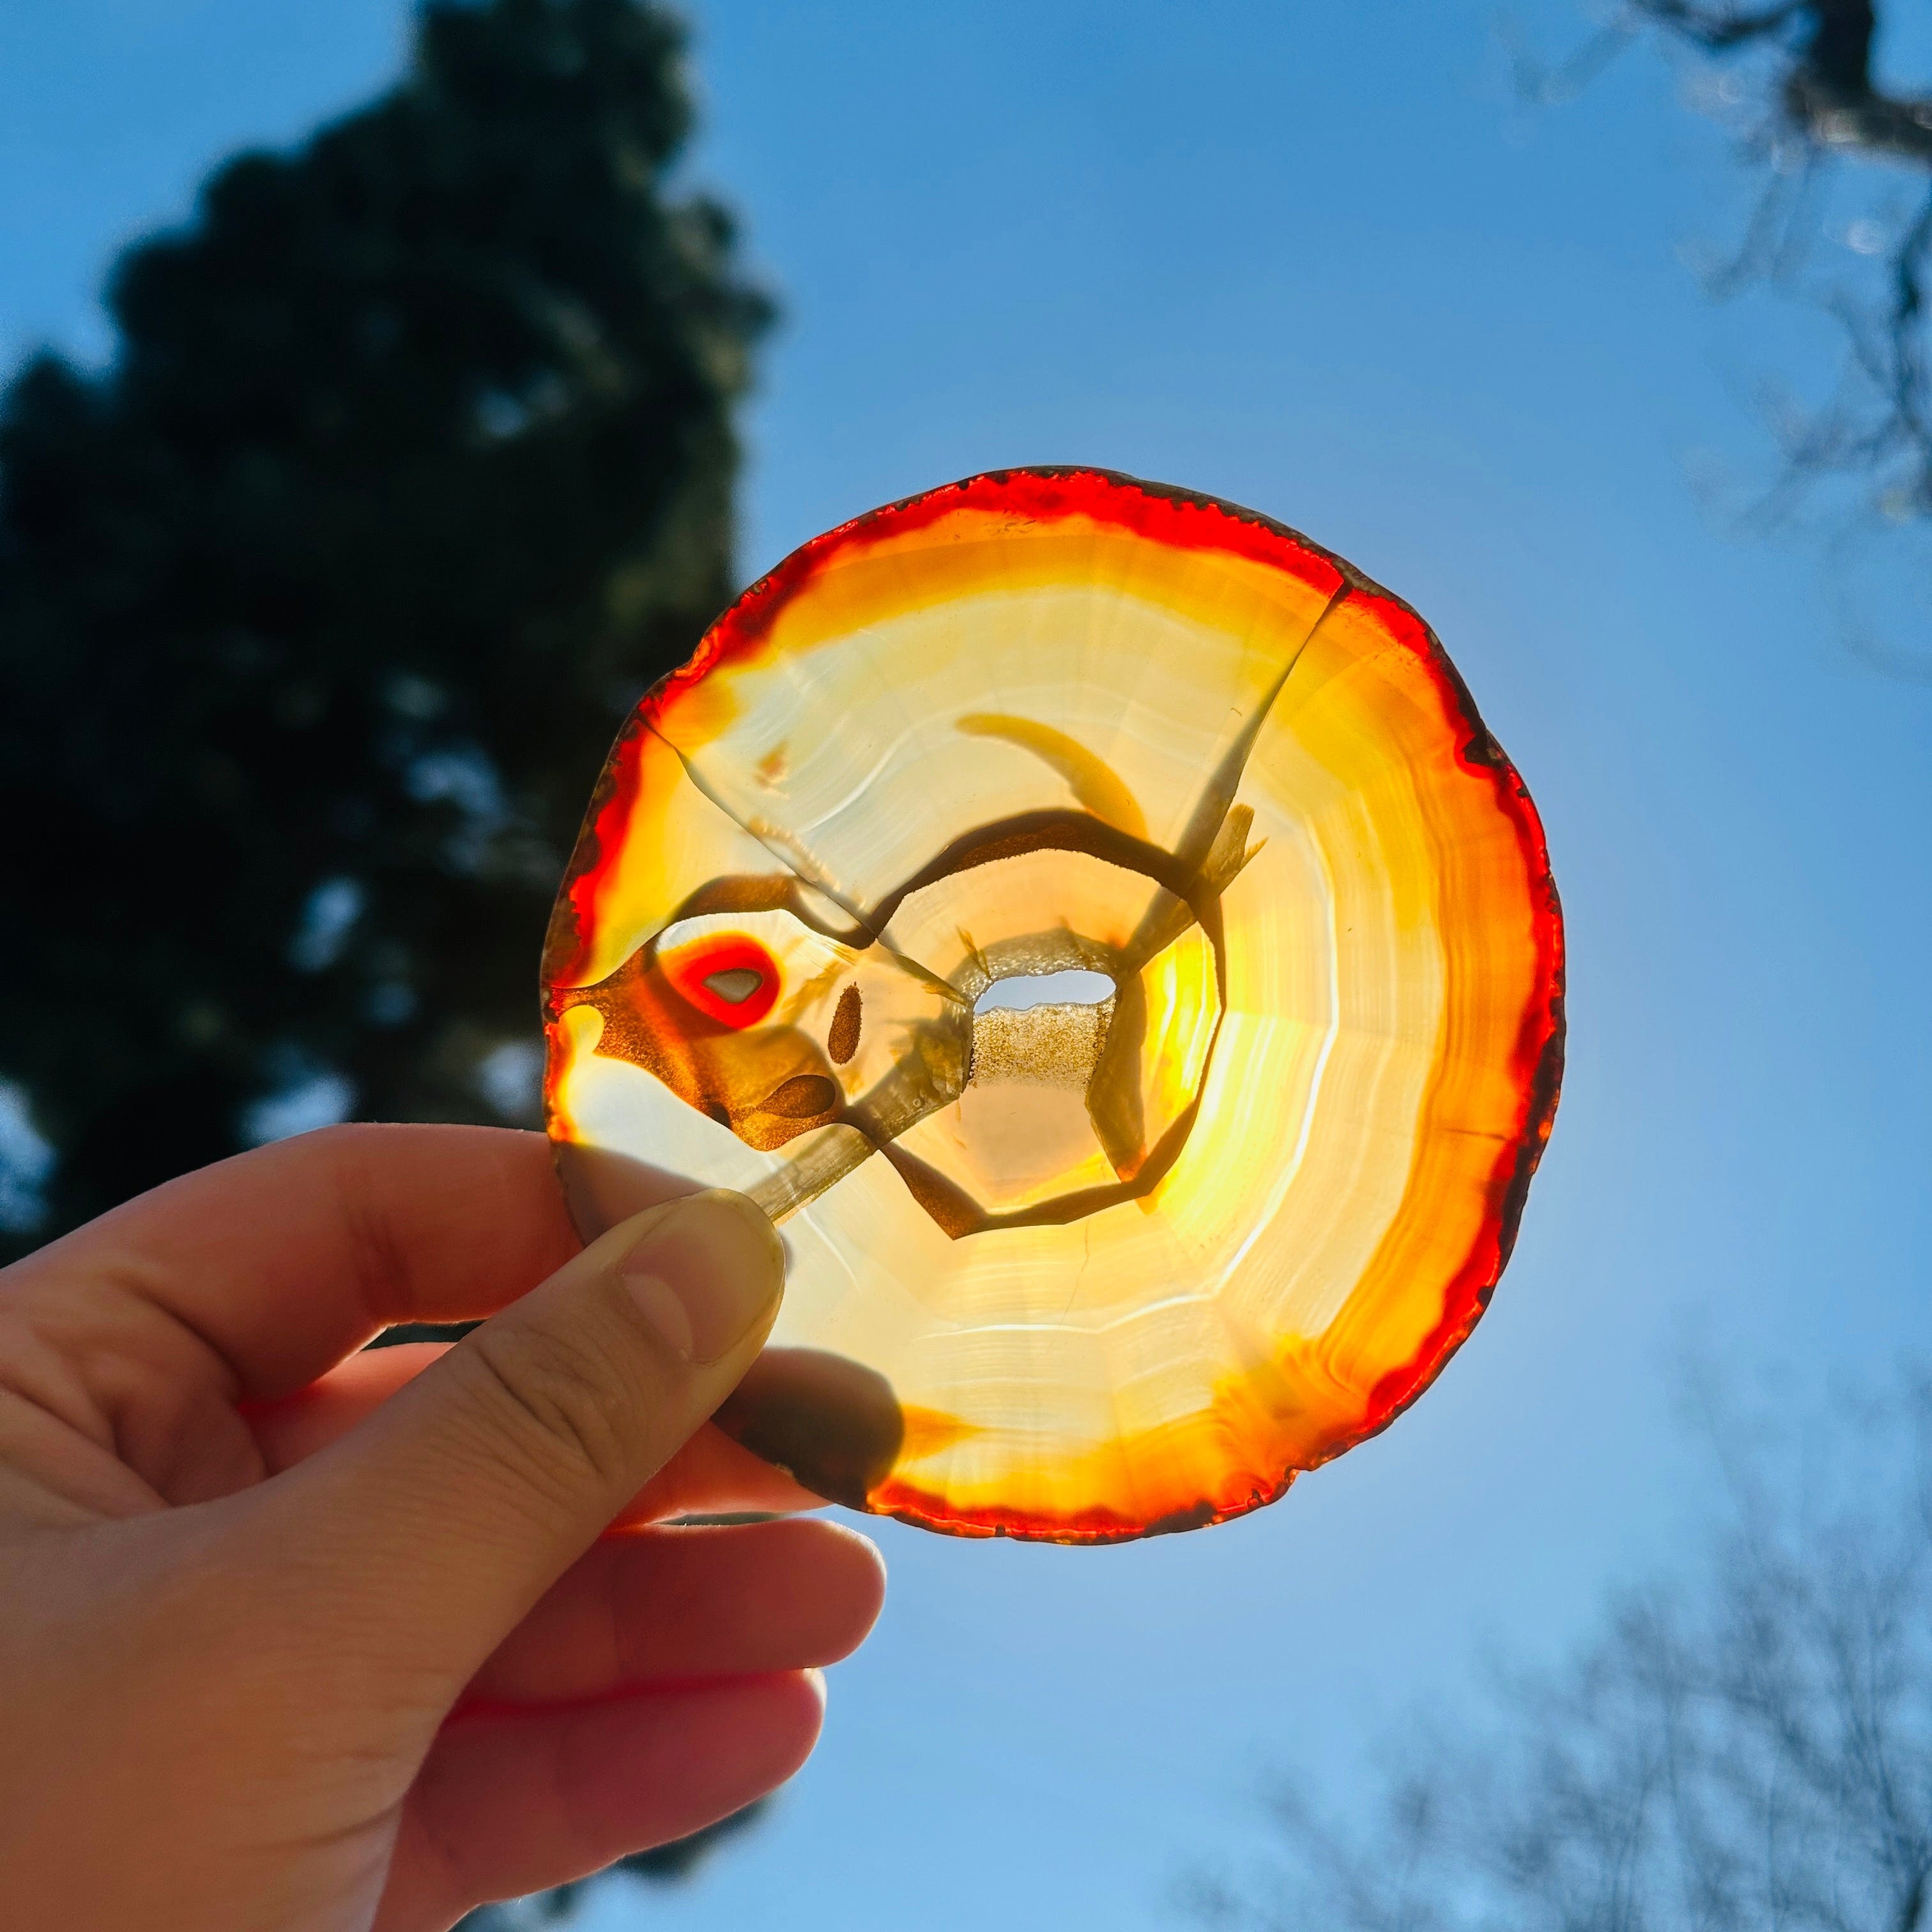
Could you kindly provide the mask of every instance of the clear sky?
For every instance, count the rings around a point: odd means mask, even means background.
[[[1846,650],[1814,552],[1739,538],[1702,510],[1688,477],[1712,452],[1747,478],[1763,460],[1748,400],[1767,318],[1713,315],[1677,250],[1735,235],[1743,193],[1719,136],[1684,109],[1666,64],[1639,51],[1570,104],[1528,112],[1512,104],[1486,0],[1282,5],[1280,0],[982,0],[952,6],[712,0],[694,10],[706,132],[693,172],[730,197],[787,313],[751,418],[743,572],[873,504],[980,468],[1030,461],[1094,462],[1229,496],[1302,527],[1412,602],[1433,622],[1541,805],[1568,913],[1573,964],[1570,1078],[1515,1261],[1482,1329],[1417,1411],[1267,1512],[1214,1531],[1102,1552],[958,1543],[886,1526],[893,1592],[874,1642],[833,1677],[826,1742],[769,1825],[686,1889],[599,1910],[599,1926],[1126,1931],[1177,1923],[1170,1888],[1189,1863],[1249,1856],[1264,1768],[1288,1763],[1345,1802],[1389,1718],[1454,1706],[1482,1654],[1552,1656],[1588,1628],[1606,1589],[1682,1550],[1711,1485],[1674,1394],[1686,1351],[1809,1396],[1930,1343],[1932,686],[1880,676]],[[206,164],[242,142],[284,140],[378,82],[398,58],[404,15],[394,0],[0,0],[0,353],[46,338],[98,354],[106,342],[92,292],[114,248],[182,212]],[[1522,8],[1530,38],[1559,52],[1586,30],[1564,0]]]

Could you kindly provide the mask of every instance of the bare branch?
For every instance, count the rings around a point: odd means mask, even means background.
[[[1598,1641],[1563,1670],[1503,1684],[1489,1725],[1465,1726],[1458,1742],[1412,1742],[1364,1827],[1338,1827],[1292,1794],[1271,1803],[1284,1862],[1270,1882],[1214,1888],[1218,1923],[1264,1931],[1304,1925],[1333,1932],[1924,1932],[1932,1888],[1932,1631],[1922,1609],[1932,1588],[1932,1524],[1926,1515],[1924,1438],[1932,1427],[1932,1397],[1919,1388],[1882,1411],[1870,1437],[1838,1421],[1836,1456],[1795,1443],[1732,1484],[1742,1514],[1714,1537],[1701,1582],[1632,1595],[1612,1612]]]
[[[1932,370],[1928,370],[1928,261],[1932,258],[1932,93],[1892,87],[1878,78],[1874,56],[1883,21],[1874,0],[1786,0],[1754,6],[1715,4],[1715,0],[1624,0],[1623,11],[1555,68],[1542,69],[1518,50],[1511,53],[1520,97],[1544,103],[1573,94],[1634,38],[1647,31],[1724,76],[1716,101],[1732,125],[1741,158],[1766,178],[1736,250],[1704,277],[1712,296],[1726,301],[1760,288],[1814,308],[1835,322],[1844,344],[1838,381],[1822,402],[1802,403],[1779,392],[1767,395],[1765,415],[1780,458],[1779,475],[1748,516],[1761,526],[1788,520],[1821,496],[1853,491],[1856,518],[1884,526],[1932,519]],[[1827,232],[1826,211],[1863,188],[1870,197],[1863,213],[1835,234]],[[1856,647],[1874,662],[1925,675],[1932,663],[1865,641]],[[1885,179],[1903,174],[1919,182],[1905,214],[1888,205]]]

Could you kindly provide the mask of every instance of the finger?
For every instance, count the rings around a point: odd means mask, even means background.
[[[884,1598],[884,1568],[875,1548],[865,1538],[829,1521],[799,1520],[739,1527],[650,1530],[599,1541],[563,1575],[486,1663],[465,1694],[465,1702],[526,1703],[592,1699],[664,1679],[744,1676],[830,1664],[851,1653],[874,1624]]]
[[[619,1514],[616,1526],[632,1527],[686,1515],[712,1515],[751,1511],[781,1514],[824,1509],[826,1502],[707,1422]]]
[[[687,1835],[752,1802],[790,1778],[808,1755],[823,1720],[822,1689],[813,1676],[790,1674],[658,1693],[562,1712],[458,1718],[441,1733],[407,1802],[375,1932],[438,1932],[470,1906],[536,1892],[587,1874],[634,1852]]]
[[[268,1474],[278,1473],[310,1456],[344,1436],[447,1351],[448,1342],[420,1342],[358,1351],[322,1376],[278,1401],[247,1404],[242,1413]]]
[[[386,1325],[405,1320],[460,1320],[494,1313],[559,1267],[578,1249],[544,1137],[536,1133],[460,1126],[362,1126],[331,1128],[257,1149],[165,1184],[44,1249],[8,1272],[8,1285],[57,1322],[95,1306],[104,1294],[158,1310],[221,1358],[239,1397],[272,1400],[313,1381]]]
[[[280,1402],[250,1406],[247,1419],[266,1469],[272,1474],[290,1468],[346,1434],[448,1349],[449,1344],[428,1342],[358,1352],[322,1378]],[[784,1513],[821,1508],[825,1501],[706,1423],[618,1514],[618,1525],[648,1523],[680,1514],[717,1514],[746,1511]]]
[[[256,1492],[261,1560],[311,1572],[284,1544],[331,1552],[326,1589],[301,1612],[367,1632],[370,1665],[388,1664],[452,1697],[546,1590],[715,1409],[757,1352],[777,1309],[783,1257],[771,1224],[742,1196],[710,1192],[652,1210],[612,1230],[510,1309],[469,1334],[338,1442]]]

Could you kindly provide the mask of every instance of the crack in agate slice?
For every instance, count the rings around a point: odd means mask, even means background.
[[[1535,809],[1435,638],[1412,610],[1292,530],[1215,500],[1088,470],[982,476],[874,512],[812,542],[748,591],[630,718],[607,763],[557,904],[544,956],[548,1120],[585,1233],[692,1184],[744,1189],[782,1225],[790,1264],[773,1340],[718,1420],[828,1498],[944,1532],[1100,1543],[1223,1520],[1276,1498],[1293,1478],[1382,1428],[1424,1389],[1477,1322],[1504,1263],[1557,1102],[1562,1040],[1562,920]]]

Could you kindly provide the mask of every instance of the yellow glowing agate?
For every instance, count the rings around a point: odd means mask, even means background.
[[[773,1342],[720,1421],[828,1497],[947,1532],[1098,1542],[1224,1520],[1276,1498],[1292,1478],[1382,1427],[1423,1388],[1476,1322],[1502,1268],[1556,1104],[1562,1045],[1562,923],[1535,810],[1432,635],[1408,608],[1283,526],[1216,501],[1087,470],[982,476],[874,513],[812,542],[750,590],[636,711],[612,752],[560,898],[545,956],[548,1119],[575,1209],[590,1232],[634,1203],[648,1170],[747,1190],[782,1222],[791,1260]]]

